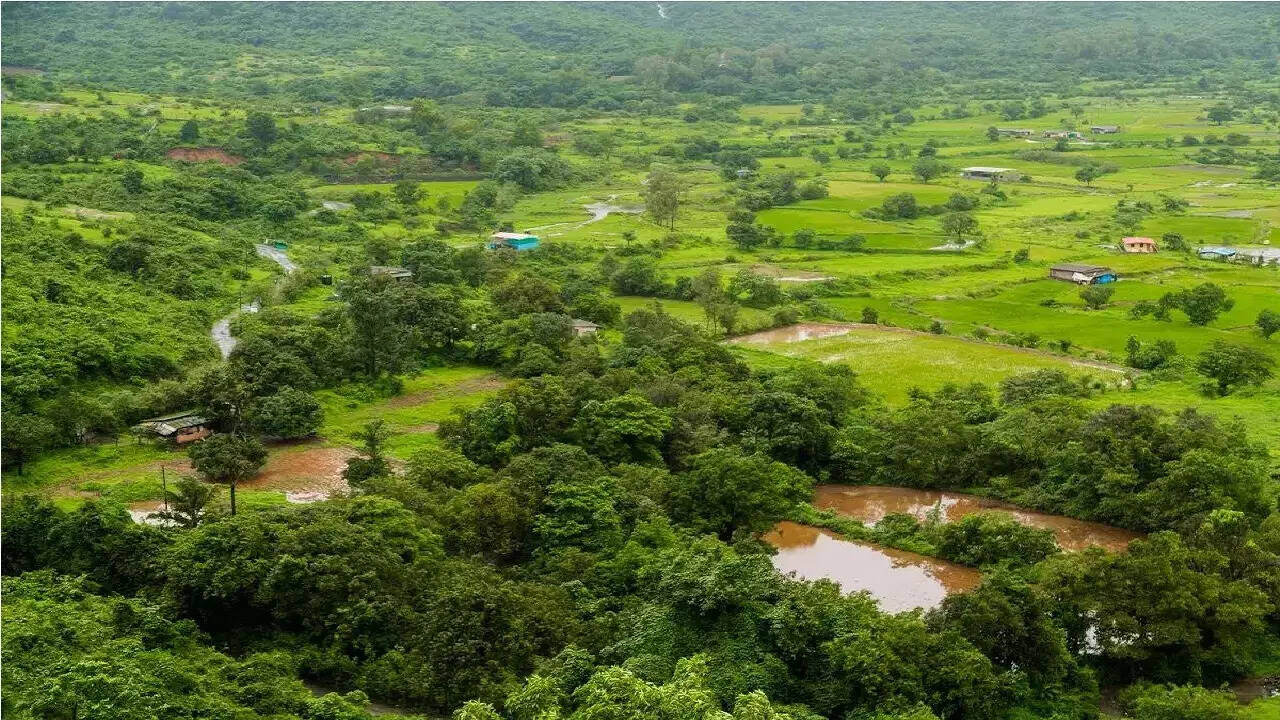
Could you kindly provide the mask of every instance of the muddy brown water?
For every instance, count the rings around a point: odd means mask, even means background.
[[[1052,531],[1060,547],[1067,551],[1077,551],[1095,545],[1110,551],[1123,551],[1131,541],[1140,537],[1141,533],[1093,522],[1028,510],[984,497],[953,492],[885,486],[822,485],[816,488],[813,505],[828,509],[872,525],[889,513],[904,513],[913,515],[922,520],[935,508],[939,509],[943,521],[950,522],[975,513],[991,511],[1006,512],[1020,524]]]
[[[765,345],[784,343],[792,343],[815,339],[845,335],[853,330],[858,326],[820,323],[800,323],[733,338],[727,341],[734,344]]]
[[[836,581],[845,593],[868,591],[884,611],[893,612],[936,607],[948,594],[971,589],[979,584],[982,575],[977,570],[910,552],[847,540],[828,530],[784,521],[762,537],[778,550],[771,560],[778,570],[807,580],[828,579]]]

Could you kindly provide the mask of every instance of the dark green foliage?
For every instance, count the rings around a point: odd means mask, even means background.
[[[1243,385],[1260,385],[1273,376],[1275,360],[1265,353],[1252,347],[1217,340],[1199,356],[1196,367],[1198,371],[1215,381],[1218,394],[1227,395],[1236,387]]]

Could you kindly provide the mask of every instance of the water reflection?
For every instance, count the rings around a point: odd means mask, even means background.
[[[816,507],[831,509],[867,524],[873,524],[890,513],[909,513],[923,520],[932,509],[937,508],[943,521],[950,522],[971,514],[994,510],[1006,512],[1021,524],[1051,530],[1060,546],[1066,551],[1074,551],[1097,545],[1111,551],[1123,551],[1131,540],[1141,537],[1141,533],[1097,523],[1032,511],[983,497],[954,492],[883,486],[822,485],[816,489],[813,503]]]
[[[826,578],[837,582],[845,592],[869,591],[885,611],[896,612],[937,606],[948,593],[971,589],[980,582],[980,573],[976,570],[909,552],[846,540],[827,530],[783,521],[762,538],[779,550],[773,558],[773,565],[784,574],[794,572],[800,578],[811,580]]]

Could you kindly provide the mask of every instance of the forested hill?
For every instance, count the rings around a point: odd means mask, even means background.
[[[949,78],[1000,78],[1027,83],[1073,83],[1084,77],[1131,78],[1159,75],[1199,79],[1207,70],[1228,77],[1234,69],[1275,71],[1280,50],[1280,4],[1125,3],[871,4],[711,3],[475,4],[249,3],[9,3],[3,17],[6,65],[42,68],[59,78],[151,92],[349,102],[430,97],[486,105],[621,108],[691,93],[738,96],[747,101],[817,100],[846,89],[935,87]]]

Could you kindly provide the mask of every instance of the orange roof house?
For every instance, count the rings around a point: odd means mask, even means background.
[[[1153,253],[1157,251],[1157,247],[1156,243],[1152,238],[1146,237],[1126,237],[1122,239],[1122,245],[1125,252],[1130,253]]]

